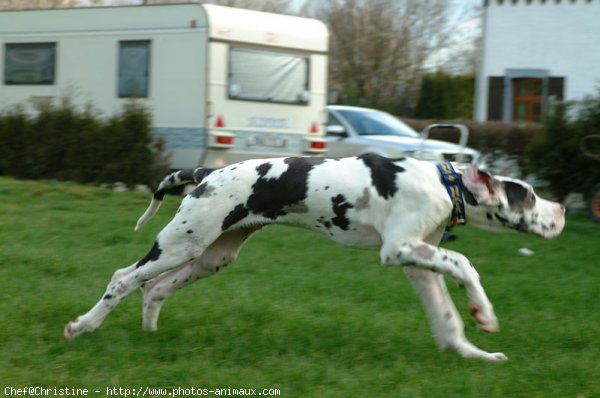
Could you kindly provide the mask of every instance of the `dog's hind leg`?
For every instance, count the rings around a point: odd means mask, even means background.
[[[162,230],[150,251],[139,261],[128,267],[115,272],[102,297],[90,311],[67,324],[64,330],[64,336],[68,339],[73,339],[86,332],[92,331],[99,327],[108,314],[124,299],[133,291],[145,283],[165,272],[179,267],[192,259],[200,257],[204,251],[219,235],[221,231],[213,231],[212,235],[207,233],[192,240],[187,233],[176,226],[173,221]]]
[[[182,267],[167,272],[149,281],[143,285],[143,329],[153,331],[157,330],[158,321],[162,305],[168,297],[180,289],[198,280],[215,274],[227,265],[235,260],[243,243],[256,231],[262,227],[258,226],[229,231],[223,234],[204,251],[201,256],[191,261]]]

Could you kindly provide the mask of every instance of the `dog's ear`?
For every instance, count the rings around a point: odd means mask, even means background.
[[[473,163],[463,172],[463,183],[467,189],[473,196],[477,203],[487,205],[494,205],[499,203],[498,191],[501,185],[499,185],[492,175],[478,169],[477,163]]]

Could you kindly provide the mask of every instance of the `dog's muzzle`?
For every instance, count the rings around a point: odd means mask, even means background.
[[[548,201],[538,197],[537,202],[532,216],[531,218],[520,223],[517,229],[533,233],[548,239],[554,238],[560,234],[564,228],[565,224],[565,215],[566,211],[564,206],[559,203]]]

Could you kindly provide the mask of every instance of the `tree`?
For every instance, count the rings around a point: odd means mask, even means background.
[[[347,98],[347,102],[355,104],[364,104],[389,110],[395,113],[409,113],[414,108],[418,94],[421,76],[424,70],[426,60],[433,51],[442,47],[449,39],[448,17],[449,3],[443,0],[332,0],[322,3],[315,11],[315,16],[328,24],[331,36],[330,47],[330,85],[340,89]]]

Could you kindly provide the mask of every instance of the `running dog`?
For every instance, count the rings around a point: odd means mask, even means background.
[[[136,230],[156,213],[165,194],[176,186],[191,182],[199,185],[184,198],[174,218],[160,233],[148,253],[134,264],[115,272],[99,302],[88,312],[66,325],[64,335],[69,340],[96,329],[117,304],[138,288],[143,288],[143,327],[156,331],[161,305],[175,291],[197,280],[214,274],[236,259],[241,246],[252,235],[266,225],[279,223],[312,229],[343,245],[354,247],[379,249],[381,265],[402,266],[422,301],[439,347],[453,350],[463,357],[495,361],[506,360],[504,353],[488,353],[469,342],[464,333],[464,324],[447,290],[443,276],[452,278],[465,288],[470,301],[470,312],[481,330],[495,333],[499,326],[492,305],[481,284],[478,273],[468,259],[460,253],[438,247],[445,228],[463,221],[468,216],[469,224],[486,229],[499,230],[511,229],[551,238],[558,236],[565,224],[565,210],[562,205],[539,198],[531,186],[522,181],[489,175],[472,165],[459,174],[450,164],[435,164],[408,158],[390,159],[371,154],[356,157],[333,159],[317,157],[301,157],[249,160],[218,169],[203,168],[174,172],[161,181],[149,207],[137,223]]]

